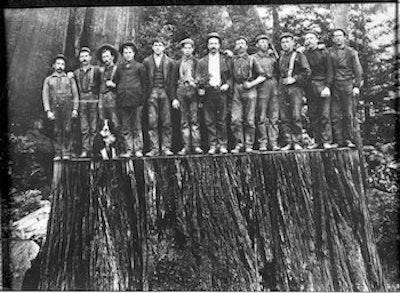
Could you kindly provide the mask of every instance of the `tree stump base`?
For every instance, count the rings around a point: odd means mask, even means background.
[[[268,152],[234,155],[163,157],[105,161],[75,160],[54,162],[53,192],[52,207],[46,242],[42,252],[39,290],[211,290],[236,291],[241,290],[320,291],[369,291],[384,290],[383,278],[367,207],[357,150],[338,149]]]

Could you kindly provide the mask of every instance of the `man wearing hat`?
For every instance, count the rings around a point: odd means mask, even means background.
[[[98,66],[91,65],[91,50],[87,47],[82,47],[79,52],[79,56],[80,68],[76,69],[73,73],[78,86],[80,101],[80,118],[82,138],[82,152],[80,157],[84,158],[90,156],[92,151],[93,142],[96,132],[98,112],[98,98],[101,80],[101,74]]]
[[[354,148],[355,132],[358,128],[358,120],[355,116],[356,107],[358,100],[362,78],[362,70],[357,51],[345,44],[346,38],[346,30],[338,28],[333,31],[333,39],[334,45],[330,50],[330,55],[332,59],[333,67],[333,83],[332,90],[331,113],[332,127],[334,146],[344,146]]]
[[[198,64],[198,59],[193,56],[194,46],[194,40],[188,38],[181,41],[180,44],[183,55],[181,59],[177,61],[175,68],[174,80],[176,91],[176,97],[172,103],[173,108],[180,108],[181,118],[181,130],[183,141],[183,148],[177,153],[180,155],[184,155],[190,152],[192,146],[195,153],[199,154],[203,153],[200,147],[200,133],[198,117],[199,99],[197,95],[196,88],[195,74]]]
[[[279,62],[279,72],[280,78],[279,82],[280,102],[280,113],[282,129],[285,145],[280,149],[284,150],[288,150],[292,148],[296,150],[302,149],[302,134],[303,128],[301,115],[303,99],[303,91],[302,87],[308,79],[311,74],[311,70],[308,62],[304,54],[294,50],[294,36],[289,33],[283,33],[280,37],[282,52]]]
[[[232,59],[233,79],[234,84],[233,89],[233,96],[231,112],[231,128],[234,138],[234,147],[231,151],[231,153],[238,153],[245,147],[245,152],[252,152],[255,138],[255,113],[257,98],[257,93],[256,86],[264,81],[265,81],[265,73],[258,60],[253,57],[255,56],[249,56],[247,52],[248,46],[248,41],[246,37],[241,36],[235,39],[235,54]]]
[[[79,98],[78,90],[75,80],[68,77],[65,72],[65,55],[59,54],[54,58],[52,66],[55,71],[45,79],[42,92],[42,98],[44,109],[49,120],[54,120],[55,152],[54,160],[69,159],[71,151],[71,118],[75,118],[78,116]]]
[[[272,151],[279,150],[278,142],[279,130],[278,122],[279,118],[279,108],[277,75],[277,59],[271,50],[268,36],[264,34],[261,34],[256,37],[256,44],[258,51],[253,56],[261,65],[265,73],[265,81],[260,84],[257,88],[257,109],[256,113],[257,127],[259,135],[258,140],[260,151],[266,151],[268,143]]]
[[[141,158],[143,155],[142,113],[145,100],[146,86],[146,71],[144,65],[133,59],[137,53],[137,49],[134,43],[130,42],[126,42],[120,46],[119,51],[123,57],[123,61],[117,68],[113,81],[115,82],[117,89],[117,106],[121,122],[121,132],[124,138],[126,151],[119,156],[128,158],[134,155]]]
[[[323,47],[318,47],[318,34],[314,31],[308,31],[305,35],[305,42],[304,44],[306,48],[305,54],[309,63],[312,72],[311,77],[306,83],[305,88],[305,92],[307,100],[309,117],[310,119],[313,137],[316,141],[314,148],[320,147],[326,149],[332,148],[332,135],[330,119],[330,104],[331,100],[330,89],[332,85],[333,74],[332,67],[332,60],[327,49]]]
[[[165,46],[165,40],[158,38],[153,41],[152,46],[153,54],[147,57],[143,62],[147,72],[148,88],[147,94],[148,98],[149,138],[150,136],[150,151],[145,155],[150,156],[154,156],[159,155],[159,149],[161,146],[161,150],[164,155],[173,155],[171,148],[172,127],[171,122],[171,115],[170,110],[171,106],[171,102],[175,99],[174,78],[175,65],[173,60],[164,54]],[[161,124],[161,133],[158,132],[159,120]]]
[[[200,96],[205,96],[204,109],[204,119],[207,130],[209,143],[210,147],[208,153],[212,155],[216,153],[218,149],[220,153],[224,154],[228,152],[227,147],[227,131],[226,126],[227,104],[227,91],[232,86],[231,67],[229,63],[220,52],[221,42],[221,38],[218,33],[210,33],[207,38],[207,44],[209,53],[199,61],[196,73],[196,79],[199,85],[198,92]]]
[[[101,79],[99,99],[99,113],[100,119],[109,119],[113,123],[114,127],[119,128],[119,123],[117,114],[116,103],[116,85],[113,81],[117,68],[115,64],[118,59],[118,52],[113,46],[108,44],[103,44],[105,45],[100,46],[96,52],[97,59],[101,62],[102,66],[100,67]]]

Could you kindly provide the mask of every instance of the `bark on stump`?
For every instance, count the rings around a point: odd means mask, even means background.
[[[327,150],[295,151],[237,155],[166,157],[108,161],[62,161],[54,163],[53,202],[46,243],[43,249],[39,289],[71,290],[75,289],[108,290],[221,290],[372,291],[385,289],[361,177],[358,151],[349,149]]]

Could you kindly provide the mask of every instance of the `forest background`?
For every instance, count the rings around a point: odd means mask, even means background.
[[[80,47],[86,45],[94,49],[105,42],[118,46],[123,42],[134,40],[138,45],[139,53],[137,57],[139,61],[151,53],[151,40],[160,34],[167,42],[166,53],[175,59],[180,58],[179,41],[190,36],[196,43],[196,56],[201,57],[207,53],[206,38],[208,32],[217,31],[223,38],[223,48],[232,50],[235,36],[244,35],[250,39],[249,53],[255,53],[254,37],[260,33],[268,33],[279,53],[279,35],[283,32],[290,32],[294,34],[299,45],[303,44],[303,33],[311,28],[319,31],[323,42],[329,48],[332,44],[330,36],[334,26],[345,27],[349,33],[349,45],[358,50],[364,73],[358,110],[361,126],[367,174],[366,183],[369,210],[373,221],[379,252],[390,290],[399,290],[399,205],[397,177],[399,166],[396,151],[396,136],[399,132],[397,123],[399,115],[396,83],[398,62],[397,56],[396,15],[396,3],[378,3],[358,4],[251,5],[231,6],[201,6],[103,7],[42,8],[38,9],[4,9],[8,72],[7,85],[2,95],[2,103],[7,96],[9,130],[1,136],[1,142],[9,147],[0,154],[0,165],[5,166],[12,181],[7,195],[2,191],[2,239],[13,237],[12,224],[43,206],[43,201],[51,201],[50,195],[53,155],[51,126],[46,122],[41,102],[41,89],[44,78],[51,73],[51,58],[58,53],[64,53],[68,59],[68,70],[74,69],[79,65],[76,56]],[[43,238],[35,235],[32,239],[41,246]]]

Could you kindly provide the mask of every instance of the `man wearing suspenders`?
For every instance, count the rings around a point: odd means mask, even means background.
[[[60,160],[61,158],[66,160],[70,158],[71,148],[71,119],[78,116],[79,99],[78,90],[74,79],[70,79],[65,72],[65,56],[59,53],[54,59],[53,65],[54,72],[46,78],[43,85],[42,98],[44,110],[49,120],[54,120],[54,131],[55,141],[54,145],[55,151],[55,155],[54,160]]]
[[[93,141],[96,133],[98,110],[98,98],[100,82],[100,71],[98,66],[94,66],[90,64],[91,58],[91,50],[87,47],[82,47],[79,52],[80,67],[73,72],[78,85],[80,100],[80,116],[82,139],[82,152],[80,156],[82,159],[91,155]]]
[[[303,93],[301,84],[303,84],[308,79],[311,74],[311,70],[308,62],[304,54],[294,50],[294,38],[292,34],[288,33],[285,33],[280,37],[281,47],[283,51],[279,61],[279,69],[280,79],[279,83],[280,101],[280,113],[282,130],[284,137],[284,145],[281,150],[286,150],[293,149],[297,150],[302,149],[301,143],[303,126],[302,128],[301,114]]]
[[[116,86],[113,80],[118,66],[114,64],[118,61],[118,52],[112,45],[106,44],[100,47],[96,52],[97,59],[105,66],[100,66],[101,79],[99,99],[99,115],[100,119],[108,119],[112,122],[114,127],[118,129],[119,125],[116,106]]]
[[[232,104],[231,121],[231,127],[235,142],[234,147],[231,151],[231,153],[239,153],[244,146],[246,152],[252,152],[255,138],[255,113],[257,98],[257,91],[255,86],[265,81],[265,73],[258,60],[253,57],[255,56],[249,56],[247,52],[248,45],[245,37],[240,36],[235,41],[235,50],[237,54],[233,56],[232,65],[233,70],[234,92]]]

